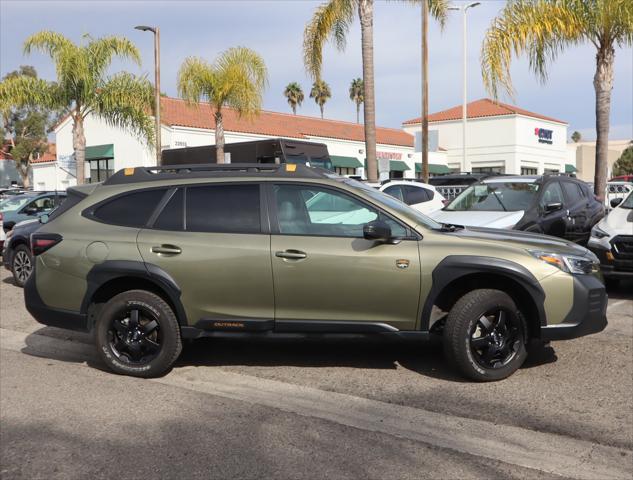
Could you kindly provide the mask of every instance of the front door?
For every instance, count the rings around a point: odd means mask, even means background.
[[[558,182],[551,182],[544,187],[539,200],[539,214],[541,217],[540,226],[541,224],[542,233],[562,238],[567,238],[569,216],[567,210],[565,201],[561,187]],[[560,208],[548,211],[547,208],[549,204],[551,206],[555,204],[559,204]]]
[[[416,323],[420,293],[420,263],[417,241],[408,229],[385,213],[344,191],[316,185],[277,184],[272,186],[271,239],[271,254],[275,292],[275,308],[276,330],[289,329],[295,323],[303,326],[311,324],[320,325],[323,332],[324,322],[361,322],[384,323],[402,330],[414,329]],[[363,239],[363,225],[374,220],[382,220],[390,225],[393,235],[407,238],[396,244],[383,244]],[[329,323],[324,326],[335,331],[341,324]]]
[[[232,183],[184,187],[174,190],[170,199],[156,219],[152,221],[150,227],[140,231],[137,242],[144,262],[160,267],[174,279],[182,291],[181,299],[187,314],[189,324],[195,324],[201,319],[207,328],[215,328],[216,324],[245,326],[244,320],[271,326],[274,313],[273,304],[272,274],[270,258],[270,236],[262,231],[262,217],[259,185],[251,183],[240,184]]]

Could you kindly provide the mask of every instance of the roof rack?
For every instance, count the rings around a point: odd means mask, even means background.
[[[164,180],[177,180],[195,178],[240,177],[256,176],[269,177],[304,178],[326,178],[333,173],[320,168],[310,167],[300,164],[274,164],[252,163],[238,163],[236,164],[197,164],[126,168],[120,170],[104,181],[102,185],[116,185]]]

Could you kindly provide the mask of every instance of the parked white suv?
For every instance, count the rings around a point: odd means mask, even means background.
[[[406,181],[391,181],[381,186],[379,190],[400,200],[415,209],[423,213],[428,214],[442,209],[446,204],[445,199],[433,186],[422,182]]]

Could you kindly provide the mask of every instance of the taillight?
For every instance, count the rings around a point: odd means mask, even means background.
[[[0,222],[4,221],[3,220],[3,214],[4,213],[0,212]]]
[[[36,256],[48,250],[57,244],[62,241],[62,236],[57,234],[36,233],[31,235],[31,246],[32,254]]]

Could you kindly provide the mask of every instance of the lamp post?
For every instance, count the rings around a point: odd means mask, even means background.
[[[151,31],[154,35],[154,46],[155,68],[155,134],[156,156],[156,162],[157,166],[161,166],[161,132],[160,109],[160,31],[158,27],[142,26],[136,26],[135,29],[142,31]]]
[[[467,14],[467,9],[480,5],[480,2],[473,2],[460,6],[455,6],[449,7],[449,10],[461,10],[463,14],[463,87],[462,121],[463,157],[462,162],[463,170],[469,173],[472,169],[470,164],[467,160],[467,135],[466,131],[467,125]]]

